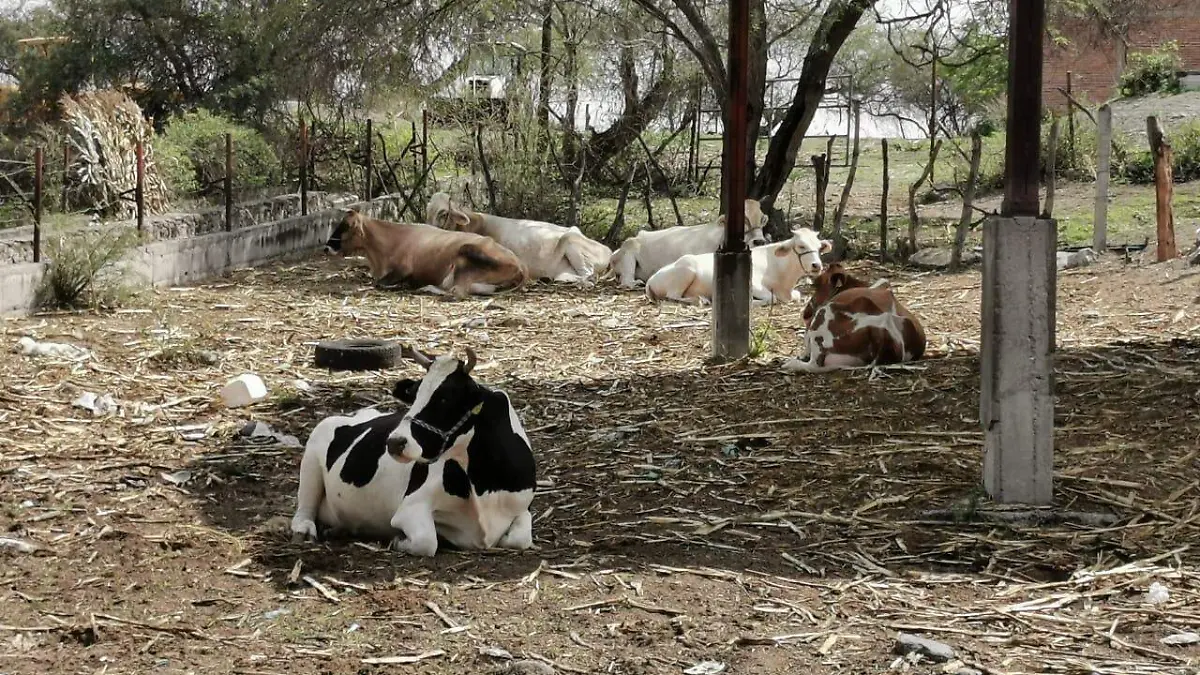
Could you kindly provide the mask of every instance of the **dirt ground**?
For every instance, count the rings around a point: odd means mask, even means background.
[[[0,543],[0,673],[483,673],[504,671],[517,659],[539,660],[561,673],[953,673],[1196,673],[1200,646],[1162,643],[1200,629],[1200,459],[1200,275],[1179,265],[1127,265],[1116,259],[1059,276],[1056,508],[1039,526],[984,519],[978,415],[978,272],[939,276],[854,264],[864,276],[888,276],[930,334],[928,358],[910,368],[801,377],[782,375],[777,365],[800,348],[800,306],[755,309],[754,325],[770,325],[758,358],[723,366],[707,365],[708,309],[650,305],[642,295],[605,284],[589,290],[539,285],[514,294],[458,302],[372,290],[361,264],[319,259],[236,274],[201,286],[157,290],[140,307],[107,315],[73,313],[4,320],[3,341],[10,346],[22,335],[89,346],[96,358],[75,365],[5,353],[0,362],[0,536],[35,548]],[[311,366],[314,340],[364,336],[403,339],[436,351],[474,347],[481,379],[510,393],[530,433],[539,465],[533,551],[488,553],[441,550],[434,560],[404,558],[371,541],[292,544],[285,529],[294,505],[300,449],[237,433],[250,418],[303,440],[320,417],[370,404],[390,405],[390,385],[418,367],[363,374],[330,373]],[[224,381],[247,370],[262,375],[273,395],[251,409],[227,410],[214,401]],[[898,632],[918,634],[954,647],[955,661],[901,660],[892,650]],[[84,391],[114,395],[119,412],[102,418],[71,404]],[[1155,581],[1169,590],[1165,604],[1146,602]]]

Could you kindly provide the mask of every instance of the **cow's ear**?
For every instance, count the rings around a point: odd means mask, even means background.
[[[821,240],[819,250],[822,255],[828,253],[833,249],[833,245],[831,240]]]
[[[837,289],[842,288],[846,282],[846,276],[844,272],[840,270],[830,273],[829,282],[832,288]]]
[[[784,258],[791,254],[791,248],[784,246],[775,249],[774,253],[775,257]]]
[[[397,382],[393,389],[392,393],[393,397],[407,404],[412,404],[415,398],[420,385],[420,381],[409,378],[405,378]]]
[[[451,225],[460,228],[466,228],[470,223],[470,217],[463,211],[456,209],[452,209],[448,215],[448,219]]]

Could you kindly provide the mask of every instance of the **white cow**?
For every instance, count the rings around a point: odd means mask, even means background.
[[[427,224],[450,230],[470,232],[490,237],[517,255],[527,267],[530,277],[577,283],[594,281],[608,269],[612,255],[611,249],[601,243],[588,238],[576,227],[566,227],[542,221],[508,218],[475,212],[454,202],[446,192],[440,192],[433,195],[427,207]]]
[[[758,305],[801,301],[801,294],[794,287],[806,273],[811,276],[819,275],[823,268],[820,255],[833,249],[831,240],[821,240],[813,230],[802,227],[793,230],[793,236],[784,241],[752,248],[751,296],[753,304]],[[657,303],[664,299],[687,303],[708,304],[713,299],[714,253],[684,255],[656,272],[646,283],[646,296]]]
[[[393,395],[410,404],[407,412],[384,413],[370,407],[348,416],[333,416],[319,422],[309,438],[301,461],[297,508],[290,527],[295,539],[318,537],[317,525],[378,538],[392,538],[392,548],[415,555],[434,556],[439,536],[462,549],[510,548],[523,550],[532,546],[532,520],[529,508],[536,486],[535,461],[523,427],[506,393],[480,385],[469,376],[476,357],[469,348],[465,363],[446,355],[434,358],[411,349],[405,352],[428,370],[422,380],[400,380]]]
[[[715,252],[724,241],[726,217],[723,213],[716,222],[690,226],[677,226],[659,230],[644,230],[626,240],[611,259],[611,268],[615,273],[621,286],[634,289],[637,281],[645,282],[658,270],[685,255]],[[763,228],[767,220],[757,199],[745,199],[745,243],[750,247],[766,244]]]

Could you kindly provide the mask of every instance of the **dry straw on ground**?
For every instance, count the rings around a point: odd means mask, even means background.
[[[799,306],[755,310],[754,319],[774,326],[766,355],[746,363],[708,367],[708,310],[649,303],[637,292],[540,286],[516,293],[459,302],[376,291],[353,262],[316,261],[236,274],[195,288],[161,290],[148,308],[101,316],[77,312],[4,321],[6,343],[24,334],[89,346],[97,356],[76,364],[38,362],[10,354],[0,361],[0,527],[34,552],[1,544],[0,672],[398,672],[483,673],[524,658],[577,674],[710,672],[745,673],[922,672],[1195,673],[1200,653],[1180,635],[1200,631],[1196,543],[1200,520],[1199,277],[1180,266],[1126,267],[1115,261],[1060,276],[1056,509],[1036,525],[988,509],[979,487],[982,437],[977,426],[978,275],[921,275],[857,265],[869,277],[888,276],[931,334],[929,358],[909,368],[808,377],[782,376],[777,365],[799,348]],[[330,374],[310,366],[314,340],[349,336],[395,337],[439,351],[471,345],[480,355],[479,377],[510,392],[526,423],[539,460],[541,490],[534,502],[536,550],[522,554],[441,552],[434,561],[398,557],[371,541],[293,545],[280,527],[292,514],[299,450],[236,433],[251,418],[302,439],[320,416],[372,403],[389,404],[390,383],[416,366],[386,373]],[[247,411],[222,410],[214,395],[229,376],[258,372],[273,390],[272,399]],[[946,665],[892,654],[898,632],[915,633],[954,646],[954,661]],[[111,417],[97,418],[70,403],[84,390],[112,394],[123,406]],[[1153,582],[1167,587],[1165,603],[1146,602]]]

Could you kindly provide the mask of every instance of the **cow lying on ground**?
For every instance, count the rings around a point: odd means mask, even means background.
[[[684,255],[716,252],[724,240],[726,219],[723,213],[716,222],[690,226],[677,226],[659,230],[645,230],[626,240],[611,259],[611,268],[616,275],[621,286],[634,289],[637,281],[646,281],[661,268],[677,260]],[[766,220],[758,200],[745,199],[745,243],[749,248],[767,244],[763,231]]]
[[[470,293],[489,295],[500,289],[514,288],[524,283],[527,274],[520,260],[510,251],[488,237],[462,232],[449,232],[420,223],[395,223],[369,218],[357,211],[350,210],[336,228],[327,242],[326,252],[344,255],[363,255],[367,258],[372,276],[380,286],[409,286],[436,293],[450,292],[460,298]]]
[[[523,550],[532,546],[532,521],[529,509],[536,485],[535,462],[526,433],[506,393],[477,384],[470,375],[477,359],[469,348],[465,363],[447,354],[434,358],[411,349],[405,352],[428,370],[422,379],[398,382],[393,395],[411,405],[407,412],[384,413],[369,407],[350,416],[330,416],[314,427],[301,462],[297,508],[291,524],[294,539],[318,537],[317,525],[354,534],[392,539],[392,548],[415,555],[434,556],[439,536],[462,549],[506,548]]]
[[[782,366],[786,372],[823,372],[844,368],[893,364],[916,360],[923,355],[926,345],[926,336],[921,323],[894,295],[886,280],[880,280],[871,285],[848,274],[840,263],[834,263],[814,281],[814,291],[803,313],[806,329],[807,359],[792,358]]]
[[[792,301],[799,303],[801,296],[795,285],[806,273],[812,276],[819,274],[823,268],[820,255],[831,250],[833,244],[828,240],[820,240],[816,232],[804,227],[793,230],[792,238],[784,241],[752,248],[751,296],[753,304],[758,305]],[[646,283],[646,296],[656,302],[665,299],[687,303],[710,303],[713,293],[714,253],[685,255],[654,273]]]
[[[440,192],[432,196],[427,208],[427,221],[429,225],[453,231],[470,232],[491,237],[517,255],[525,265],[530,276],[534,278],[576,283],[593,281],[608,269],[612,252],[607,246],[588,238],[576,227],[569,228],[542,221],[508,218],[475,212],[452,201],[448,193]]]

